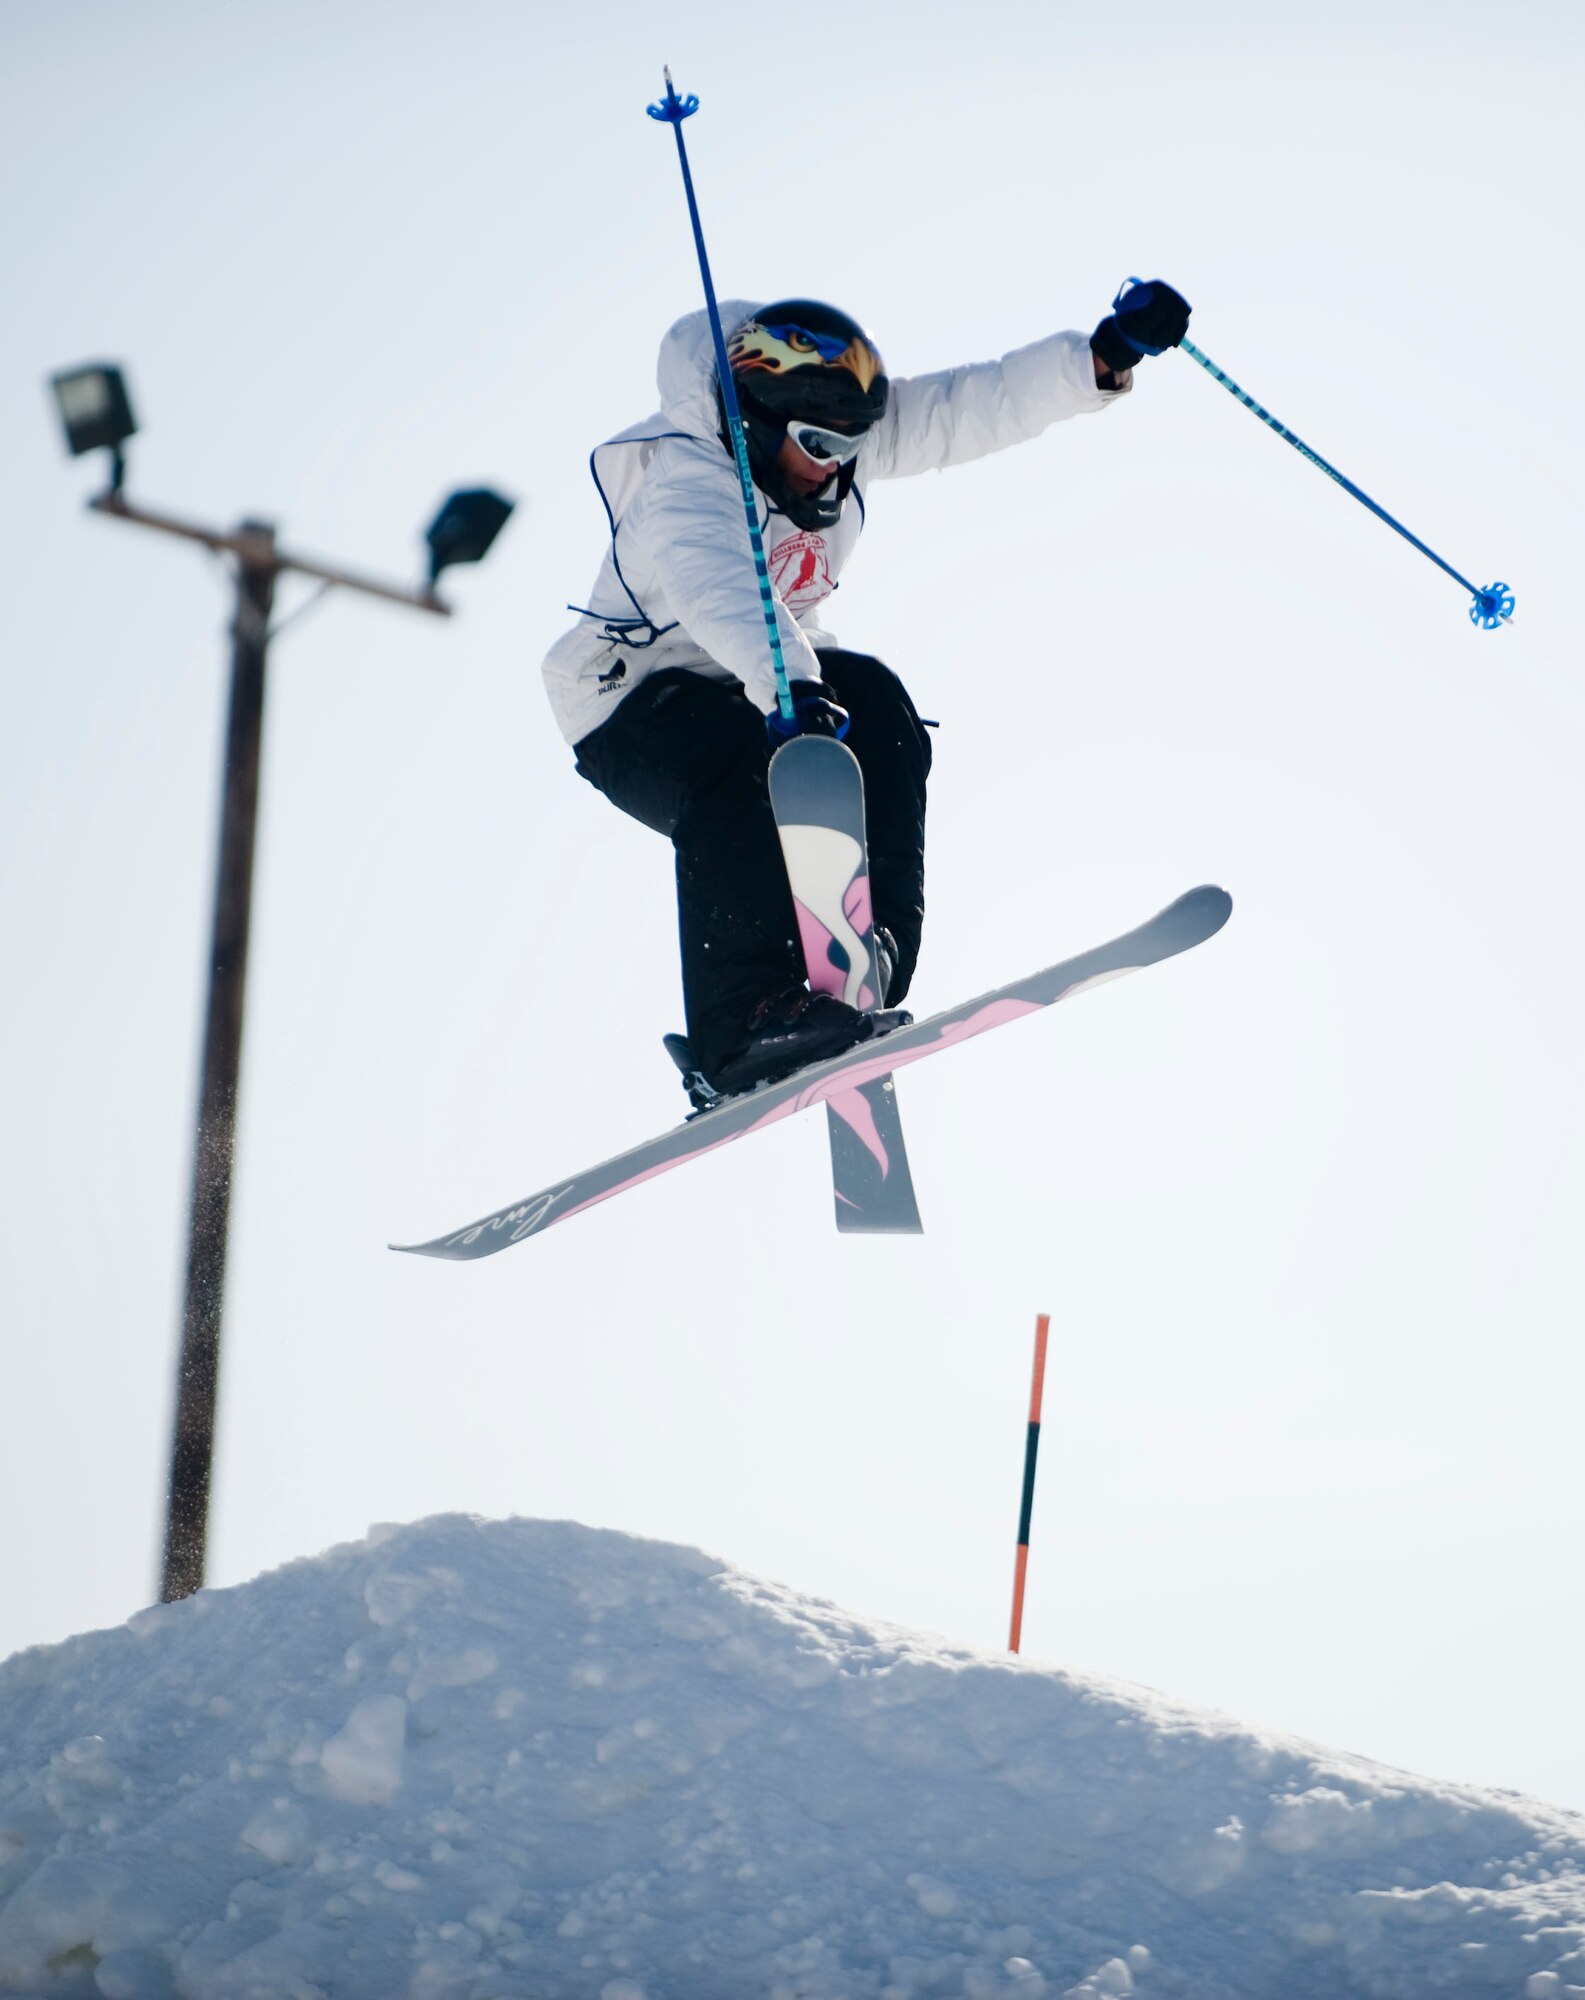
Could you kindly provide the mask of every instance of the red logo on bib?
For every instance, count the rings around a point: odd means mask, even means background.
[[[794,606],[813,604],[831,593],[834,587],[827,560],[827,548],[823,536],[805,532],[788,537],[770,551],[769,562],[774,582],[783,601]]]

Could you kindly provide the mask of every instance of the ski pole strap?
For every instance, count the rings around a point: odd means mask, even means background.
[[[1179,345],[1184,352],[1297,451],[1472,594],[1471,621],[1487,631],[1512,618],[1516,599],[1506,583],[1496,582],[1483,590],[1474,586],[1441,557],[1269,412],[1186,337]]]
[[[677,96],[668,67],[664,70],[666,94],[661,103],[647,106],[649,117],[671,124],[674,133],[706,303],[728,433],[738,474],[766,631],[775,676],[778,706],[783,721],[794,721],[794,708],[775,610],[775,605],[758,518],[743,422],[730,367],[681,125],[700,108],[697,95]]]

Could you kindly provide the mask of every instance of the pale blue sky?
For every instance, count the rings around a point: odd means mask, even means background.
[[[454,1508],[570,1517],[691,1542],[864,1612],[995,1645],[1005,1633],[1033,1314],[1054,1315],[1025,1649],[1406,1765],[1585,1805],[1577,1705],[1585,1148],[1577,368],[1580,15],[1565,6],[1263,8],[875,7],[810,26],[736,7],[115,6],[10,0],[0,18],[3,598],[0,602],[0,1091],[4,1100],[0,1652],[124,1618],[154,1589],[211,885],[228,586],[207,557],[81,512],[97,472],[64,461],[42,380],[81,358],[124,359],[141,419],[130,490],[219,523],[262,513],[290,544],[381,573],[417,570],[417,532],[450,484],[496,482],[522,505],[488,565],[456,576],[452,625],[334,598],[279,640],[272,663],[212,1571],[224,1583],[389,1520]],[[859,312],[900,374],[980,357],[1097,316],[1127,272],[1167,275],[1194,301],[1197,343],[1467,574],[1519,590],[1513,630],[1475,635],[1458,590],[1176,356],[1143,368],[1131,406],[973,467],[879,491],[832,624],[900,669],[939,731],[921,1007],[943,1004],[1123,929],[1204,878],[1234,893],[1229,930],[1195,956],[909,1074],[901,1095],[927,1234],[919,1243],[837,1239],[818,1119],[779,1128],[470,1271],[388,1255],[661,1127],[681,1106],[658,1036],[679,1022],[668,851],[577,782],[540,691],[537,660],[593,577],[604,521],[584,467],[592,443],[652,408],[655,347],[699,291],[670,137],[643,116],[665,63],[705,102],[688,138],[722,291],[815,292]]]

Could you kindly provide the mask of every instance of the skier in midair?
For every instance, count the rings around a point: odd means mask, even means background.
[[[960,464],[1033,438],[1057,420],[1105,408],[1131,389],[1134,362],[1182,341],[1190,307],[1171,286],[1155,281],[1125,289],[1092,335],[1062,331],[993,361],[890,382],[873,338],[849,315],[819,301],[722,302],[730,369],[742,413],[794,717],[782,719],[705,311],[685,315],[664,336],[657,369],[662,410],[596,448],[591,465],[612,535],[581,622],[553,645],[543,665],[553,709],[583,776],[626,813],[673,840],[683,985],[690,1059],[718,1094],[732,1095],[848,1048],[872,1032],[872,1017],[808,986],[766,779],[770,755],[794,733],[842,736],[864,773],[875,944],[888,1008],[906,997],[921,944],[928,735],[901,680],[877,658],[840,648],[820,616],[862,529],[870,483]]]

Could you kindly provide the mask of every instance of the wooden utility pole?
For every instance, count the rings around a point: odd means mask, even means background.
[[[224,1289],[241,1056],[268,646],[277,577],[287,571],[446,616],[451,608],[430,588],[409,589],[384,583],[280,551],[270,525],[246,520],[235,532],[218,532],[134,505],[115,487],[88,503],[97,511],[203,544],[234,559],[236,592],[208,998],[192,1179],[189,1239],[161,1589],[161,1601],[171,1602],[201,1589],[205,1576],[219,1375]]]
[[[276,575],[272,560],[239,561],[236,570],[236,601],[208,996],[191,1192],[189,1240],[161,1591],[162,1602],[185,1597],[201,1587],[205,1574],[222,1314],[249,935],[268,638]],[[274,532],[258,523],[244,523],[244,531],[258,537],[261,555],[274,553]]]

